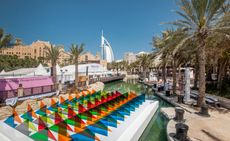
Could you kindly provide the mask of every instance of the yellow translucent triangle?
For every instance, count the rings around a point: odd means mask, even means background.
[[[54,124],[52,120],[49,118],[47,118],[47,123]]]
[[[29,128],[35,131],[37,131],[37,129],[32,122],[29,122]]]
[[[59,115],[63,118],[61,119],[66,119],[67,117],[63,114]]]

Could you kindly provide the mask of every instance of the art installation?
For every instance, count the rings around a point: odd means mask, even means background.
[[[108,136],[108,133],[111,132],[110,127],[116,128],[120,122],[125,120],[125,116],[129,116],[131,112],[141,105],[145,100],[145,96],[143,95],[138,96],[134,93],[131,92],[122,94],[117,91],[109,93],[105,92],[85,91],[80,98],[78,95],[72,96],[70,94],[67,100],[60,96],[58,103],[51,99],[51,106],[47,106],[41,100],[40,105],[40,109],[34,111],[29,104],[28,107],[27,112],[19,116],[16,111],[13,111],[13,115],[4,120],[4,124],[5,123],[13,128],[18,131],[34,140],[40,140],[44,141],[53,140],[59,140],[63,141],[74,140],[79,141],[83,140],[92,141],[98,141],[101,139],[96,135]]]

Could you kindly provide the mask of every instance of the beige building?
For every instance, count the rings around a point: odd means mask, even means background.
[[[30,45],[18,45],[14,46],[11,48],[5,48],[1,50],[0,51],[0,55],[16,55],[20,58],[24,58],[27,57],[37,59],[40,57],[46,58],[46,47],[50,48],[51,46],[52,45],[48,42],[42,41],[37,40],[39,41],[34,42]],[[70,53],[66,52],[65,51],[63,46],[61,46],[60,49],[60,57],[58,61],[59,64],[64,65],[68,64],[70,57]],[[49,62],[48,64],[50,65]]]
[[[79,58],[79,62],[83,64],[92,63],[96,63],[100,64],[105,68],[107,68],[107,61],[105,60],[100,60],[100,56],[99,53],[96,53],[96,55],[94,55],[90,52],[86,52],[82,54],[82,56],[81,54]]]
[[[59,57],[58,64],[62,65],[63,66],[69,65],[71,61],[70,58],[71,60],[71,54],[69,52],[65,52],[63,45],[62,48],[61,46],[59,50],[60,52],[60,56]]]
[[[125,53],[124,57],[124,61],[128,62],[128,64],[130,64],[136,61],[137,59],[136,54],[135,54],[132,52],[129,52]]]
[[[31,58],[37,59],[40,57],[46,58],[46,47],[50,48],[51,46],[50,42],[41,41],[37,40],[39,41],[34,42],[30,45],[17,45],[11,48],[5,48],[0,50],[0,55],[16,55],[20,58],[30,57]],[[95,56],[91,52],[87,52],[79,56],[79,62],[83,64],[86,63],[98,63],[102,65],[103,65],[103,67],[107,68],[107,62],[104,60],[100,60],[100,56],[98,52]],[[71,55],[69,52],[65,52],[64,47],[65,46],[59,46],[60,50],[60,54],[58,62],[59,65],[64,66],[71,64]],[[50,65],[50,63],[47,64]]]
[[[39,57],[45,57],[46,55],[45,46],[49,47],[51,46],[49,42],[39,41],[39,40],[35,42],[34,42],[30,45],[17,45],[11,48],[5,48],[0,50],[0,55],[16,55],[20,58],[25,58],[26,56],[28,57],[37,59]]]

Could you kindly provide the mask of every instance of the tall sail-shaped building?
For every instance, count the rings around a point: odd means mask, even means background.
[[[109,43],[105,38],[103,35],[103,31],[102,30],[101,43],[101,56],[103,60],[105,60],[109,63],[113,61],[114,61],[114,56],[112,48]]]

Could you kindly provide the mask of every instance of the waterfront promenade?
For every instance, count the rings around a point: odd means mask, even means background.
[[[175,116],[175,108],[176,107],[180,107],[184,109],[185,113],[184,114],[185,123],[189,126],[188,134],[189,138],[193,141],[229,141],[230,139],[229,133],[230,131],[230,110],[227,109],[222,107],[218,108],[213,107],[209,105],[209,111],[210,117],[205,117],[198,114],[199,110],[191,105],[187,105],[182,103],[179,104],[177,101],[177,96],[166,97],[164,92],[156,92],[155,94],[162,98],[163,99],[174,105],[174,107],[166,108],[162,108],[161,111],[165,117],[169,119],[169,121],[167,127],[167,132],[169,140],[173,141],[172,135],[176,134],[175,124],[178,123],[173,120]]]

